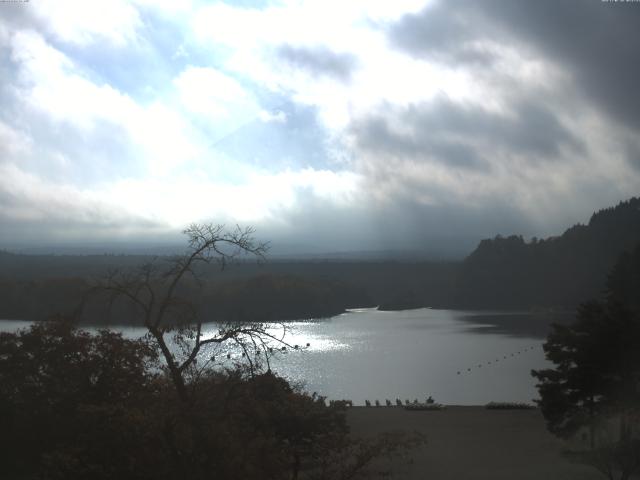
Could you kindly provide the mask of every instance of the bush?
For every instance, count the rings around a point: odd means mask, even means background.
[[[117,333],[102,330],[95,336],[75,329],[69,322],[52,321],[33,325],[30,329],[13,334],[0,332],[0,425],[2,429],[0,444],[0,457],[5,472],[17,475],[26,475],[46,468],[49,477],[72,478],[67,475],[69,468],[75,469],[79,474],[73,478],[107,478],[94,468],[94,462],[115,464],[116,458],[104,459],[104,455],[130,457],[126,450],[128,444],[139,440],[132,433],[145,416],[146,407],[156,388],[158,375],[151,373],[157,359],[155,352],[143,341],[125,340]],[[118,458],[126,464],[126,459]]]

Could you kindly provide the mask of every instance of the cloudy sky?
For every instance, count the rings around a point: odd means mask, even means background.
[[[560,233],[574,223],[587,221],[591,212],[640,193],[640,3],[591,1],[413,0],[208,1],[138,0],[35,0],[0,4],[0,246],[83,244],[118,241],[173,242],[188,223],[207,221],[256,226],[260,238],[272,241],[276,249],[301,251],[398,250],[463,251],[482,237],[514,233],[542,236]]]

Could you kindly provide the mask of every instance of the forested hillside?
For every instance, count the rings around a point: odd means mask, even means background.
[[[202,285],[187,285],[184,295],[198,307],[198,312],[208,320],[243,320],[264,321],[333,316],[349,308],[391,305],[410,301],[412,306],[424,306],[445,307],[451,304],[451,295],[458,263],[404,262],[268,261],[263,264],[246,262],[230,265],[223,271],[216,265],[208,266],[201,271]],[[86,256],[16,255],[5,253],[0,255],[0,318],[11,319],[41,320],[55,313],[69,314],[76,310],[85,292],[112,268],[126,270],[153,260],[152,257],[104,256]],[[135,319],[135,313],[114,305],[108,310],[106,300],[89,302],[84,309],[83,321],[93,323],[132,323]],[[166,258],[158,258],[156,262],[165,262]]]
[[[458,276],[454,304],[459,307],[488,308],[506,308],[573,307],[588,298],[599,297],[604,288],[607,274],[623,252],[632,250],[640,241],[640,199],[633,198],[614,207],[601,210],[593,214],[587,225],[575,225],[564,232],[561,236],[527,242],[520,236],[498,237],[481,241],[478,247],[464,261]]]

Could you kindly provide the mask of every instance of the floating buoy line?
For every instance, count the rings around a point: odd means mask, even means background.
[[[490,365],[496,364],[502,361],[508,360],[509,358],[516,357],[527,352],[532,351],[538,348],[543,348],[539,345],[532,345],[513,353],[507,354],[502,355],[502,358],[498,357],[492,360],[489,360],[484,363],[479,363],[474,367],[469,367],[457,370],[456,374],[461,375],[465,372],[472,372],[473,368],[482,368],[483,365],[489,366]]]

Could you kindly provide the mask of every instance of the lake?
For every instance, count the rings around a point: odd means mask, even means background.
[[[530,402],[538,395],[530,370],[548,367],[542,348],[549,318],[533,318],[529,313],[479,312],[427,309],[385,312],[372,309],[357,309],[329,319],[288,322],[285,340],[292,345],[311,345],[307,348],[280,353],[271,360],[272,369],[291,381],[304,384],[305,389],[333,399],[350,399],[358,406],[366,401],[405,399],[423,401],[429,394],[438,402],[447,404],[476,405],[494,401]],[[222,367],[242,360],[239,351],[230,350],[216,353]],[[15,330],[29,322],[0,321],[0,330]],[[119,328],[126,336],[137,337],[145,332],[142,328]],[[210,332],[216,325],[207,324]],[[228,352],[232,359],[225,359]]]

